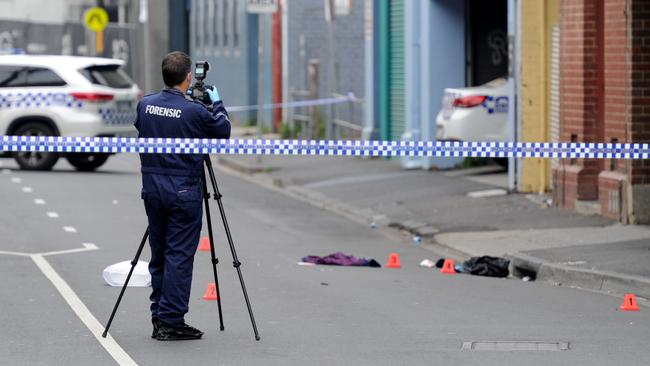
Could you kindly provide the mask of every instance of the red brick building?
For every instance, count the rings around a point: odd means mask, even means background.
[[[627,143],[650,142],[650,0],[561,0],[561,8],[560,141],[591,142],[614,142]],[[618,160],[564,159],[553,172],[554,192],[556,205],[567,208],[594,207],[603,215],[627,223],[650,223],[650,160]]]

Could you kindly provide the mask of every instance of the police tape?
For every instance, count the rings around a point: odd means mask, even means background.
[[[263,104],[261,109],[265,110],[276,109],[283,109],[304,107],[328,105],[359,101],[364,99],[357,98],[353,93],[349,93],[345,96],[336,97],[330,98],[296,101],[279,103]],[[261,108],[257,105],[247,105],[243,106],[230,106],[226,108],[229,113],[248,111],[253,111]]]
[[[145,138],[73,137],[21,136],[2,136],[0,140],[0,151],[9,152],[103,153],[204,154],[265,155],[322,156],[400,157],[473,157],[496,158],[514,157],[519,158],[578,158],[601,159],[650,159],[650,144],[572,143],[497,142],[404,141],[298,140],[244,139],[193,139]]]

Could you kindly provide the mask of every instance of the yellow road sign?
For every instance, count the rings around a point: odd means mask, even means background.
[[[106,27],[109,21],[109,17],[107,12],[103,8],[97,7],[92,7],[86,11],[84,16],[85,20],[85,24],[87,28],[95,32],[102,32]]]

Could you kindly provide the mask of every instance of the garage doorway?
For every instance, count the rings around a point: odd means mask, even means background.
[[[500,77],[507,77],[508,69],[508,38],[507,17],[508,13],[507,0],[466,0],[466,86],[473,86],[481,85]]]

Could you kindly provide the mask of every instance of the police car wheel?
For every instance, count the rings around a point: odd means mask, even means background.
[[[109,154],[92,154],[80,153],[78,154],[72,154],[67,156],[66,158],[70,164],[74,166],[77,170],[82,171],[92,171],[100,167],[108,160]]]
[[[22,170],[50,170],[56,163],[59,157],[57,153],[35,152],[17,152],[12,155]],[[45,124],[37,122],[29,122],[20,126],[14,133],[14,135],[23,136],[54,136],[54,132],[50,127]]]

